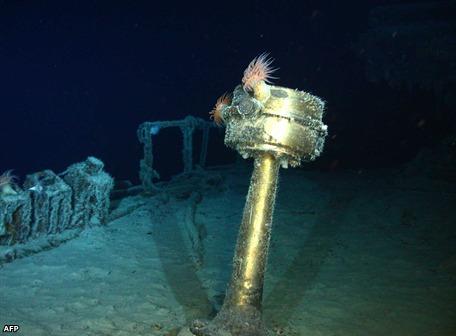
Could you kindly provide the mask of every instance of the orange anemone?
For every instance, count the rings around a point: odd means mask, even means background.
[[[214,120],[215,123],[220,127],[223,123],[222,108],[230,104],[231,104],[231,97],[226,93],[225,93],[217,99],[217,101],[213,109],[209,112],[210,116],[210,119]]]
[[[244,90],[252,91],[255,86],[261,81],[269,83],[271,79],[277,78],[270,75],[278,69],[271,67],[273,59],[268,57],[269,53],[262,53],[262,54],[254,58],[249,64],[245,70],[242,80]]]

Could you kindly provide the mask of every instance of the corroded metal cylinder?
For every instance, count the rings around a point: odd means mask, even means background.
[[[293,167],[299,166],[303,161],[311,161],[318,157],[322,151],[325,137],[327,133],[327,126],[323,124],[322,119],[324,108],[324,103],[321,99],[306,92],[277,86],[270,86],[265,84],[257,90],[264,92],[258,95],[260,99],[250,96],[239,86],[234,90],[232,104],[225,108],[223,115],[226,123],[225,144],[236,150],[245,158],[254,157],[259,153],[269,152],[284,166],[288,164]]]
[[[249,95],[240,85],[234,90],[232,104],[223,108],[222,117],[226,124],[225,144],[236,150],[245,158],[254,157],[254,167],[237,242],[232,275],[223,306],[215,318],[211,322],[195,321],[190,329],[195,336],[264,336],[270,334],[261,319],[263,287],[277,186],[279,167],[298,166],[304,161],[314,160],[322,151],[327,128],[322,121],[324,104],[322,100],[305,92],[276,86],[270,86],[262,82]]]

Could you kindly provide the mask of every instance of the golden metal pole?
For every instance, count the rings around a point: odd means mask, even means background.
[[[262,299],[264,276],[267,260],[267,256],[270,238],[274,205],[277,187],[279,165],[276,159],[271,154],[265,153],[255,158],[254,167],[239,233],[237,241],[237,245],[233,265],[233,272],[229,290],[224,304],[232,306],[252,306],[260,310]]]
[[[245,158],[254,157],[254,167],[237,241],[232,276],[222,308],[215,318],[208,322],[197,320],[190,327],[190,331],[196,336],[263,336],[270,335],[262,320],[262,299],[264,279],[271,232],[272,219],[277,188],[279,167],[298,166],[304,161],[314,160],[322,151],[327,128],[321,121],[325,104],[319,98],[302,91],[271,85],[262,82],[254,88],[252,95],[246,92],[239,86],[234,90],[232,104],[222,109],[222,117],[226,124],[225,144],[235,149]]]
[[[261,314],[261,308],[264,278],[270,239],[273,213],[280,165],[274,156],[268,153],[261,153],[254,159],[254,167],[238,236],[231,280],[224,303],[217,317],[208,325],[204,324],[199,321],[195,321],[191,329],[194,334],[203,336],[234,335],[244,336],[265,335],[269,333],[262,323]]]

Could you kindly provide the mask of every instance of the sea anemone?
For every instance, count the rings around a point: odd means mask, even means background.
[[[5,171],[1,176],[0,174],[0,195],[8,195],[17,194],[17,193],[13,188],[14,183],[16,179],[16,177],[12,174],[12,170],[7,170],[9,171]]]
[[[267,53],[262,53],[262,54],[254,58],[249,64],[245,70],[242,80],[244,90],[252,91],[257,84],[262,81],[270,84],[271,79],[277,78],[270,75],[278,69],[272,67],[273,58],[268,58],[269,54]]]
[[[213,109],[209,112],[210,116],[210,119],[213,119],[215,123],[220,127],[223,123],[222,108],[230,104],[231,102],[231,97],[226,93],[225,93],[217,99],[217,101]]]

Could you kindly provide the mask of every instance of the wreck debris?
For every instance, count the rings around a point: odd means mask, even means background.
[[[107,219],[110,203],[110,193],[113,187],[113,178],[103,171],[104,165],[102,161],[93,157],[89,157],[84,162],[73,164],[64,172],[58,175],[50,170],[46,170],[28,175],[24,183],[24,190],[17,187],[17,194],[0,195],[0,261],[5,260],[11,261],[16,254],[1,248],[2,246],[13,245],[69,231],[73,229],[80,230],[86,227],[104,224]]]
[[[189,173],[194,169],[193,156],[193,135],[195,130],[202,130],[202,142],[198,165],[203,168],[206,163],[207,151],[209,136],[209,129],[217,126],[210,122],[206,121],[200,118],[196,118],[191,116],[188,116],[182,120],[168,121],[145,122],[140,125],[137,131],[138,140],[143,144],[144,156],[140,163],[140,169],[139,176],[145,190],[150,192],[157,189],[152,180],[160,178],[158,173],[153,167],[154,160],[153,153],[153,146],[152,137],[158,134],[161,129],[171,127],[179,127],[183,137],[183,143],[182,154],[184,167],[182,172]]]
[[[0,197],[0,245],[9,245],[25,241],[28,237],[30,232],[31,212],[31,201],[27,192],[21,192],[14,195],[9,195]]]
[[[104,165],[102,161],[94,157],[89,157],[86,161],[71,165],[65,172],[63,178],[66,183],[71,186],[73,193],[73,212],[70,227],[79,227],[96,226],[104,223],[108,216],[110,201],[109,196],[114,184],[113,179],[110,175],[103,171]]]
[[[64,231],[69,225],[72,212],[71,203],[72,192],[71,187],[64,182],[60,177],[50,170],[46,170],[41,172],[35,173],[27,176],[23,186],[29,191],[29,196],[31,200],[33,222],[30,229],[30,238],[35,238],[42,234],[52,234]]]

